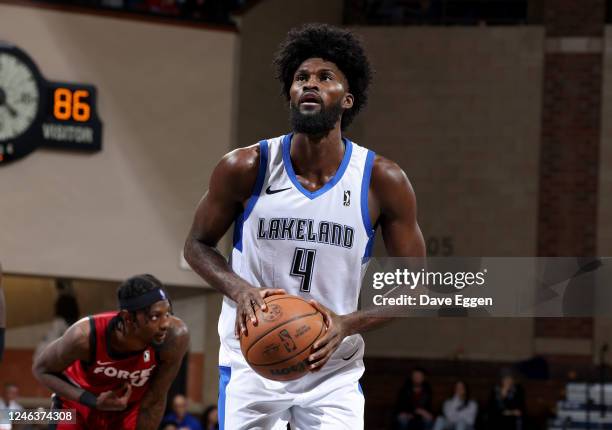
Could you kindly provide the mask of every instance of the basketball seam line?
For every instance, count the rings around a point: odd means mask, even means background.
[[[307,314],[302,314],[292,318],[286,321],[282,324],[270,329],[264,333],[262,334],[256,339],[253,342],[247,350],[244,358],[248,357],[250,351],[253,346],[261,339],[273,331],[289,323],[301,318],[314,315],[319,312],[315,308],[314,312]]]
[[[254,366],[270,366],[278,364],[284,362],[293,358],[297,356],[313,345],[311,344],[307,346],[307,347],[296,353],[290,357],[286,358],[283,360],[272,363],[266,364],[251,364]],[[316,341],[323,331],[324,323],[321,326],[320,331],[315,340]]]
[[[288,299],[294,299],[298,296],[286,295],[275,295],[279,297],[269,296],[271,300],[267,300],[266,303],[268,304],[275,301],[279,300]],[[300,298],[300,299],[309,304],[306,300]]]
[[[247,351],[246,355],[248,356],[248,352],[249,353],[251,348],[261,339],[266,336],[273,331],[289,323],[301,318],[314,315],[318,312],[315,308],[315,311],[311,313],[307,314],[301,314],[290,319],[281,324],[270,329],[262,334],[256,339],[252,342],[251,346],[247,349]]]

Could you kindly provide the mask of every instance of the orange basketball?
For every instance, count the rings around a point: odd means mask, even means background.
[[[308,372],[308,357],[312,351],[312,345],[325,331],[324,316],[309,303],[300,297],[289,295],[273,295],[264,299],[268,308],[267,312],[263,312],[258,308],[256,314],[258,323],[255,327],[247,318],[247,335],[242,335],[240,340],[242,353],[253,370],[265,378],[280,381],[296,380]]]

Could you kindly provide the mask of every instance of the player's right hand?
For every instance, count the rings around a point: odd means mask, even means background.
[[[132,390],[131,384],[127,383],[119,390],[103,392],[97,396],[97,400],[96,409],[104,411],[121,411],[126,409]]]
[[[247,334],[246,320],[250,319],[253,324],[257,325],[256,310],[255,312],[257,306],[264,312],[268,310],[264,298],[272,295],[283,294],[287,293],[282,289],[259,288],[253,287],[246,287],[237,295],[236,300],[237,305],[236,312],[235,335],[237,337]]]

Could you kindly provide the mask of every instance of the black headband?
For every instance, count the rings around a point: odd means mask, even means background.
[[[119,299],[119,306],[121,310],[134,311],[142,309],[147,307],[159,301],[168,300],[167,296],[161,288],[156,288],[156,289],[149,291],[142,295],[132,298],[123,299]]]

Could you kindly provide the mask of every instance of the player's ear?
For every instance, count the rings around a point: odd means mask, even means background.
[[[353,107],[354,101],[354,96],[350,93],[346,93],[343,99],[342,106],[345,109],[349,109]]]

